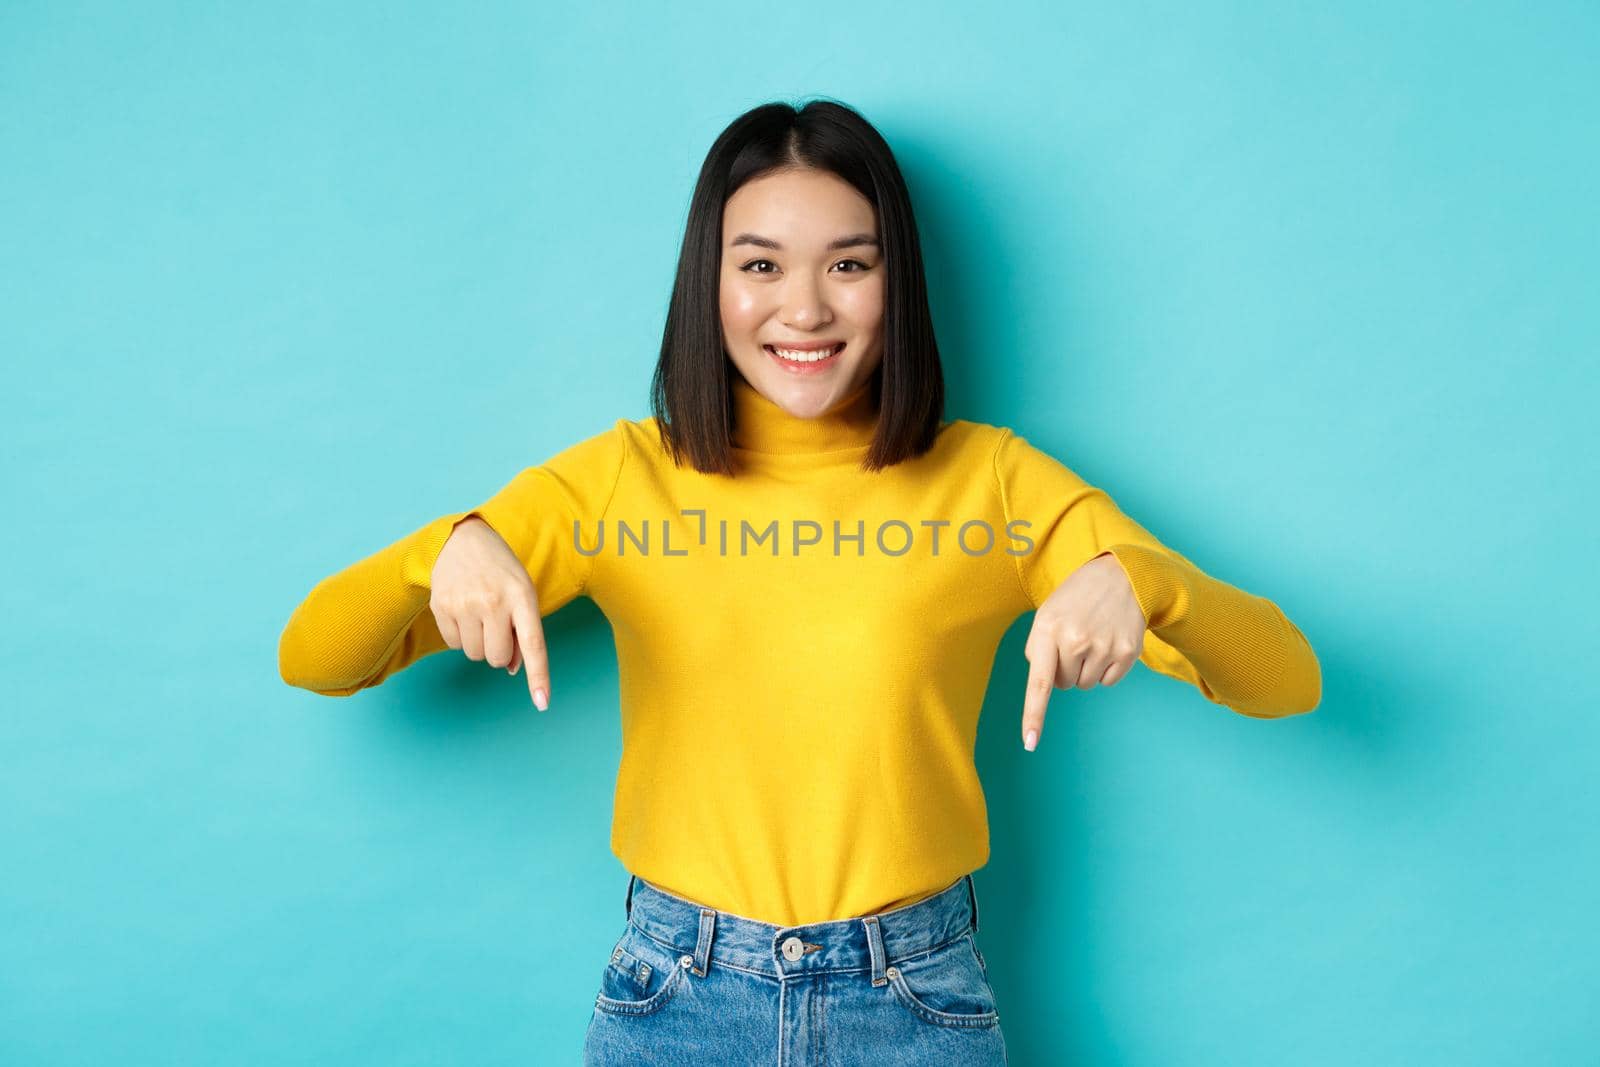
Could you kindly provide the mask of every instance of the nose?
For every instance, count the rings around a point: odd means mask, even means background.
[[[801,275],[786,284],[782,308],[782,318],[786,325],[798,331],[814,329],[831,321],[831,314],[823,297],[821,287],[812,279]]]

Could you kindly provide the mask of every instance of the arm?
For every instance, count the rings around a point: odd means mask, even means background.
[[[574,522],[589,529],[584,543],[593,543],[592,522],[601,521],[621,473],[625,444],[621,419],[613,428],[573,445],[541,465],[523,469],[495,495],[474,510],[443,515],[405,537],[321,581],[295,609],[281,634],[278,650],[280,673],[286,683],[327,696],[345,696],[378,684],[423,657],[447,648],[429,606],[433,565],[456,524],[474,515],[489,524],[525,565],[537,591],[541,616],[548,616],[585,591],[594,558],[575,551]]]
[[[280,673],[286,683],[328,696],[344,696],[375,685],[419,659],[446,647],[429,607],[431,567],[456,524],[471,512],[444,516],[337,573],[321,580],[294,611],[281,635],[278,650]]]
[[[995,469],[1007,521],[1027,520],[1020,532],[1036,542],[1031,552],[1015,557],[1024,594],[1035,610],[1079,566],[1098,555],[1112,554],[1124,570],[1148,624],[1140,661],[1155,671],[1193,684],[1206,699],[1253,718],[1277,718],[1312,711],[1321,701],[1320,665],[1307,639],[1274,603],[1212,577],[1160,541],[1118,508],[1110,496],[1006,428],[996,447]]]

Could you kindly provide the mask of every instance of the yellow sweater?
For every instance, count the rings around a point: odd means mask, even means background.
[[[1270,719],[1310,711],[1320,702],[1320,664],[1306,639],[1275,604],[1209,576],[1121,512],[1109,496],[1007,428],[962,420],[945,422],[930,453],[871,475],[859,469],[876,420],[867,384],[822,418],[794,418],[735,376],[735,478],[672,465],[652,419],[623,420],[522,472],[475,510],[447,515],[318,583],[289,619],[280,641],[280,671],[287,683],[336,697],[374,686],[421,657],[446,648],[428,606],[432,565],[455,524],[471,514],[487,521],[526,564],[546,616],[581,594],[591,597],[613,626],[618,659],[623,748],[614,797],[610,847],[627,870],[671,892],[744,916],[788,926],[867,914],[920,900],[988,862],[986,805],[974,762],[975,730],[998,644],[1005,631],[1086,561],[1109,549],[1123,566],[1149,624],[1140,661],[1240,714]],[[1023,693],[1005,703],[1020,718]]]

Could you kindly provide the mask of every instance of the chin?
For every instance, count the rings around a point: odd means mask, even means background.
[[[810,396],[824,394],[844,395],[846,385],[853,380],[854,370],[838,365],[819,373],[805,374],[794,374],[777,367],[766,368],[763,380],[798,396]]]
[[[794,383],[768,378],[761,382],[760,391],[784,409],[798,416],[808,416],[822,412],[830,401],[833,391],[802,383]]]

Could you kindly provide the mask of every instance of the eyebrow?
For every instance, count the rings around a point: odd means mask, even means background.
[[[862,232],[837,238],[825,246],[825,250],[831,251],[860,246],[869,246],[882,249],[878,237],[872,233]],[[738,234],[729,244],[730,247],[746,244],[759,246],[773,250],[781,250],[782,246],[777,241],[748,232]]]

